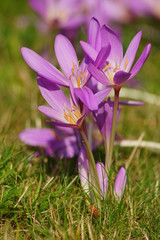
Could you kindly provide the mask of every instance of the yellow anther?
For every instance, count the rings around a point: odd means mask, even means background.
[[[116,66],[113,70],[114,73],[118,68],[119,70],[119,66]]]
[[[105,71],[112,65],[110,63],[106,65],[103,70]]]
[[[125,65],[125,69],[126,69],[128,61],[128,58],[126,58]]]
[[[78,80],[77,81],[79,89],[80,87],[80,76],[78,76]]]
[[[73,109],[77,109],[77,107],[73,105],[72,107]]]
[[[67,121],[69,121],[69,118],[66,112],[64,112],[64,115]]]
[[[74,76],[74,64],[73,62],[72,69],[72,73]]]
[[[87,72],[87,68],[84,72],[83,74],[81,71],[81,79],[82,77],[82,80]]]
[[[110,79],[112,83],[114,83],[113,80],[113,75],[109,70],[109,79]]]
[[[73,123],[73,119],[70,108],[69,111],[69,119],[70,123]]]

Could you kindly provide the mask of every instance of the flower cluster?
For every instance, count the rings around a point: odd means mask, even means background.
[[[75,29],[85,22],[88,26],[89,19],[94,16],[94,17],[98,18],[101,24],[113,22],[122,23],[126,23],[132,20],[133,18],[141,16],[150,15],[160,19],[160,8],[158,7],[160,4],[160,0],[116,0],[112,1],[108,0],[93,0],[95,1],[87,0],[53,0],[29,0],[29,4],[32,9],[37,12],[46,23],[49,28],[52,29],[59,28],[57,29],[67,30],[65,33],[67,34],[68,30],[73,29]]]
[[[106,197],[109,182],[108,176],[112,162],[112,158],[115,136],[116,125],[118,121],[120,100],[119,102],[119,93],[125,82],[133,78],[139,71],[148,57],[151,49],[151,44],[147,44],[139,58],[132,67],[141,38],[142,32],[140,31],[132,40],[124,56],[122,44],[116,33],[105,24],[101,27],[97,19],[92,18],[89,24],[87,38],[87,42],[81,41],[80,43],[86,55],[80,65],[75,51],[70,41],[64,36],[60,34],[56,36],[54,48],[56,56],[62,72],[55,67],[36,53],[28,48],[22,48],[22,54],[25,61],[38,75],[37,79],[40,92],[48,104],[48,106],[38,106],[39,111],[51,119],[46,121],[53,126],[54,130],[44,129],[35,129],[26,130],[20,134],[21,140],[31,145],[36,145],[43,146],[47,154],[60,157],[72,157],[78,154],[78,164],[81,184],[85,191],[92,196],[98,195],[102,198]],[[114,190],[114,194],[117,199],[121,199],[125,186],[127,177],[125,168],[121,167],[115,181]],[[92,150],[103,142],[104,142],[106,155],[105,160],[105,165],[102,163],[96,163],[93,155]],[[113,88],[115,94],[113,103],[109,97],[106,102],[106,98]],[[69,96],[67,97],[61,87],[69,89]],[[85,121],[87,117],[90,121]],[[139,105],[142,103],[133,103]]]

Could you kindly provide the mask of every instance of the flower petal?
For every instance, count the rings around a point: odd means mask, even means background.
[[[44,114],[45,115],[55,120],[62,122],[68,123],[64,116],[64,113],[60,110],[61,111],[55,110],[52,108],[48,106],[40,106],[39,105],[38,110]]]
[[[114,194],[117,199],[118,200],[120,201],[122,197],[123,193],[125,189],[127,177],[125,168],[123,167],[121,167],[118,173],[115,181],[114,190]]]
[[[144,105],[144,102],[138,101],[133,101],[130,100],[126,101],[119,101],[120,106],[121,105],[130,106],[140,106]]]
[[[19,137],[21,141],[29,145],[34,146],[47,147],[49,142],[54,141],[56,137],[54,131],[46,128],[29,128],[31,129],[26,129],[19,134]]]
[[[102,47],[106,46],[106,45],[108,42],[111,46],[111,50],[110,54],[108,58],[108,60],[115,60],[113,61],[117,63],[117,65],[120,65],[121,62],[123,57],[123,49],[122,44],[118,36],[117,35],[112,29],[105,25],[103,25],[102,30]]]
[[[88,194],[89,194],[89,169],[87,156],[86,152],[84,148],[82,148],[79,154],[78,161],[78,169],[81,185],[84,191]]]
[[[57,84],[64,86],[68,86],[69,84],[69,80],[58,70],[51,64],[39,55],[30,49],[24,47],[20,49],[23,57],[26,62],[33,70],[37,72],[37,74]]]
[[[112,88],[106,88],[96,93],[95,95],[98,105],[103,101],[110,92]]]
[[[108,188],[108,180],[107,176],[104,166],[104,164],[99,162],[97,164],[96,162],[96,167],[98,175],[99,182],[101,191],[101,196],[105,198],[106,196],[106,195]]]
[[[150,53],[151,48],[151,44],[149,44],[151,43],[147,44],[143,51],[141,55],[133,67],[130,72],[131,74],[130,79],[134,77],[140,70],[143,65],[147,59]]]
[[[95,79],[101,83],[106,86],[106,85],[110,86],[113,85],[102,71],[96,68],[93,64],[89,64],[88,69],[88,70]]]
[[[98,54],[98,55],[94,64],[97,68],[99,68],[103,66],[103,65],[106,61],[110,53],[111,49],[111,48],[110,44],[107,44],[106,47],[103,47]]]
[[[113,80],[116,85],[120,85],[127,81],[130,77],[131,75],[131,73],[126,72],[121,70],[121,71],[116,72],[115,76],[114,74],[114,79]]]
[[[65,106],[70,107],[70,103],[69,101],[61,89],[55,84],[51,82],[44,78],[40,77],[37,78],[39,88],[42,95],[49,105],[54,109],[59,111],[61,108],[61,110],[64,109]]]
[[[88,57],[93,61],[95,61],[98,54],[98,52],[89,44],[83,41],[80,41],[80,44],[83,50]]]
[[[73,64],[77,66],[77,67],[79,66],[77,56],[75,51],[70,41],[64,36],[60,34],[58,34],[55,39],[55,51],[57,59],[61,68],[67,77],[69,78],[72,73],[72,70]]]
[[[77,97],[87,106],[89,110],[93,111],[98,109],[98,105],[96,99],[96,98],[91,90],[90,88],[89,90],[89,88],[85,86],[85,88],[84,86],[81,90],[81,88],[77,88],[74,90]]]
[[[125,69],[126,72],[129,72],[131,68],[133,63],[138,49],[142,34],[142,31],[138,32],[132,40],[128,47],[128,48],[123,59],[120,67],[121,69]]]
[[[101,48],[101,36],[100,25],[97,19],[93,17],[90,21],[89,23],[87,37],[87,42],[95,49],[99,52]]]

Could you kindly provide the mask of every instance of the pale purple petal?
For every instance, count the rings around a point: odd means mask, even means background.
[[[101,196],[105,198],[106,196],[106,195],[108,188],[108,179],[107,174],[105,170],[104,165],[103,163],[98,162],[97,164],[96,162],[96,167],[98,175],[99,182],[101,191]]]
[[[106,61],[110,53],[111,49],[111,45],[109,44],[107,44],[106,47],[103,47],[98,54],[98,55],[94,64],[95,66],[95,67],[99,68],[103,66],[103,65]]]
[[[64,86],[68,86],[69,84],[69,80],[58,70],[51,64],[39,55],[33,51],[27,48],[23,47],[22,49],[21,47],[21,52],[23,57],[26,62],[33,70],[37,72],[37,74],[53,82],[54,83]]]
[[[51,82],[44,78],[40,77],[37,78],[39,88],[42,95],[49,105],[53,107],[52,108],[59,111],[64,109],[64,107],[70,107],[70,103],[69,101],[61,89],[55,84]]]
[[[45,115],[53,119],[61,122],[68,123],[64,116],[64,114],[62,110],[60,108],[59,111],[52,108],[48,106],[40,106],[39,105],[38,110],[44,114]]]
[[[77,66],[78,67],[79,65],[76,53],[70,41],[64,36],[60,34],[59,33],[56,37],[55,42],[55,51],[57,59],[61,68],[67,77],[69,78],[72,73],[72,70],[73,64]]]
[[[74,90],[77,97],[87,106],[89,110],[93,111],[98,109],[98,106],[96,98],[91,90],[90,88],[89,90],[89,88],[85,86],[86,87],[81,88],[77,88]]]
[[[106,142],[110,143],[110,139],[112,127],[113,110],[113,106],[112,108],[111,103],[112,102],[108,101],[103,103],[99,106],[99,108],[97,112],[95,112],[95,116],[98,127],[105,141],[108,141]]]
[[[121,167],[118,173],[115,181],[114,190],[114,194],[117,199],[117,200],[121,200],[123,193],[125,189],[127,177],[126,171],[124,167]]]
[[[46,128],[29,128],[31,129],[26,129],[19,134],[19,137],[21,141],[29,145],[34,146],[47,147],[49,142],[54,141],[56,137],[54,131]]]
[[[52,145],[55,153],[59,158],[72,158],[79,153],[79,150],[77,144],[77,140],[75,136],[65,136],[67,137],[63,137],[65,138],[59,141],[57,141]]]
[[[71,124],[68,122],[57,121],[53,122],[53,121],[46,120],[45,122],[49,124],[50,124],[55,127],[55,126],[58,127],[69,128],[78,129],[78,124]]]
[[[128,47],[128,48],[123,59],[120,67],[121,69],[125,69],[126,72],[129,72],[131,68],[135,58],[140,42],[142,34],[142,31],[138,32],[132,40]]]
[[[140,106],[144,105],[144,102],[139,101],[135,101],[130,100],[126,101],[119,101],[120,106],[121,105],[132,106]]]
[[[97,57],[98,53],[91,45],[83,41],[80,41],[80,44],[83,50],[88,57],[93,61],[95,61]]]
[[[95,95],[97,102],[98,105],[105,99],[110,92],[112,88],[106,88],[96,93]]]
[[[116,85],[119,85],[124,84],[130,77],[131,75],[132,74],[121,70],[117,72],[116,73],[114,76],[113,80]]]
[[[143,65],[147,59],[150,53],[151,48],[151,44],[149,44],[151,43],[147,44],[143,51],[141,55],[133,67],[130,72],[131,74],[130,79],[134,77],[140,70]]]
[[[84,148],[82,148],[79,154],[78,161],[78,169],[81,185],[84,191],[88,194],[89,194],[89,169],[87,156],[86,152]]]
[[[87,37],[87,42],[95,49],[99,52],[101,48],[101,36],[100,25],[97,19],[93,17],[90,21],[89,23]]]
[[[108,26],[104,25],[102,28],[102,47],[106,46],[106,45],[108,42],[111,46],[111,50],[110,54],[108,58],[108,60],[113,60],[118,64],[116,65],[120,65],[121,62],[123,57],[123,49],[122,44],[119,38],[115,32],[110,28]]]
[[[47,9],[46,6],[46,1],[41,1],[33,0],[29,0],[29,4],[38,14],[44,18],[45,18]]]
[[[111,86],[113,85],[102,71],[97,69],[93,64],[89,64],[88,69],[88,70],[95,79],[101,83],[106,86],[106,85]]]

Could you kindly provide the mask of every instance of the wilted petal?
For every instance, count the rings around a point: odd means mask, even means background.
[[[131,68],[133,63],[138,49],[142,34],[142,31],[138,32],[132,40],[128,47],[128,48],[123,59],[120,67],[121,69],[125,69],[126,72],[129,72]]]
[[[70,41],[64,36],[60,34],[59,33],[56,37],[55,42],[55,51],[57,59],[61,68],[67,77],[69,78],[72,73],[72,70],[73,64],[77,66],[77,67],[79,66],[76,53]]]
[[[27,48],[23,47],[22,49],[21,47],[21,52],[23,57],[26,62],[33,70],[37,72],[38,75],[43,77],[53,82],[54,83],[64,86],[68,86],[69,85],[69,81],[68,79],[64,77],[64,75],[51,64],[39,55],[33,51]]]
[[[121,200],[123,193],[125,189],[127,177],[126,171],[124,167],[121,167],[118,173],[115,181],[114,190],[114,194],[117,199],[117,200]]]
[[[116,85],[120,85],[124,83],[130,78],[131,75],[132,74],[124,71],[119,71],[115,73],[113,80]]]
[[[100,25],[97,19],[93,17],[90,21],[89,23],[87,37],[87,42],[95,49],[97,50],[95,51],[99,51],[101,48],[101,36]]]
[[[56,137],[56,136],[53,130],[45,128],[29,128],[31,129],[26,129],[19,134],[19,137],[21,141],[29,145],[34,146],[47,147],[49,142],[54,141]]]
[[[98,175],[99,182],[101,191],[101,196],[105,198],[106,196],[106,195],[108,188],[108,179],[104,166],[104,164],[99,162],[96,164],[96,167]]]
[[[106,46],[106,45],[108,42],[111,46],[111,50],[110,54],[108,58],[109,60],[113,60],[118,64],[116,65],[120,65],[121,62],[123,57],[123,49],[122,44],[119,38],[115,32],[110,28],[108,26],[104,25],[102,28],[102,47]]]
[[[143,51],[141,55],[133,67],[130,72],[131,74],[130,79],[134,77],[140,70],[143,65],[147,59],[150,53],[151,48],[151,44],[149,44],[151,43],[147,44]]]

